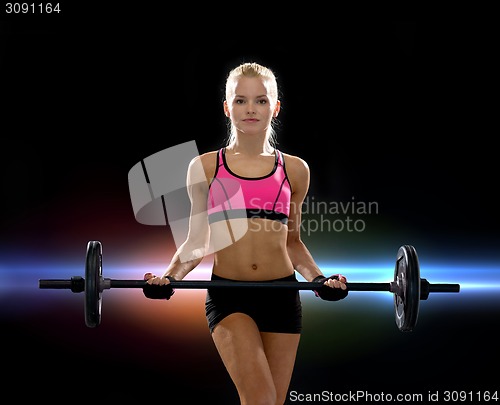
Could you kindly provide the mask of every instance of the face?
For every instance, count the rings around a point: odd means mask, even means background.
[[[235,84],[231,97],[224,101],[224,112],[230,119],[239,132],[251,134],[265,133],[270,125],[272,118],[277,116],[280,108],[280,104],[279,100],[273,99],[268,90],[264,79],[256,77],[241,77]]]

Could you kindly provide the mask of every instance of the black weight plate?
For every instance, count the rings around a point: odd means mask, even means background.
[[[89,241],[87,246],[85,275],[85,322],[88,327],[93,328],[97,327],[101,321],[101,310],[102,302],[101,298],[102,288],[102,246],[100,242],[96,241]]]
[[[410,245],[402,245],[398,251],[394,277],[394,281],[397,286],[394,297],[395,320],[398,327],[402,332],[412,331],[416,324],[418,318],[420,299],[420,270],[418,258],[415,248]]]

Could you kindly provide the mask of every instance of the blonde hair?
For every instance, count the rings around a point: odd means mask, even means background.
[[[247,62],[241,64],[230,71],[226,80],[225,94],[226,100],[230,99],[234,88],[233,84],[241,77],[256,77],[264,79],[268,85],[269,96],[271,100],[271,102],[276,103],[279,97],[279,93],[276,76],[271,69],[254,62]],[[279,123],[276,117],[273,117],[272,119],[266,135],[265,151],[272,154],[277,144],[276,139],[276,132],[275,128]],[[236,128],[232,125],[231,121],[228,121],[228,129],[229,135],[227,141],[226,146],[230,146],[235,142],[236,136]]]

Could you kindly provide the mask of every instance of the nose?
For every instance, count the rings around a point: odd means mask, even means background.
[[[253,105],[254,104],[250,102],[248,103],[247,104],[247,114],[249,115],[251,114],[255,114],[255,110]]]

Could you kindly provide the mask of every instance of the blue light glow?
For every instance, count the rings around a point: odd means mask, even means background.
[[[38,279],[69,279],[73,276],[84,276],[85,271],[83,263],[44,263],[30,259],[29,263],[2,264],[0,268],[0,291],[4,292],[10,290],[14,292],[24,289],[38,289]],[[492,264],[485,266],[466,265],[462,263],[454,266],[428,265],[421,269],[420,276],[433,284],[444,283],[460,284],[461,292],[467,290],[500,290],[500,264]],[[325,275],[340,273],[346,275],[349,282],[389,282],[393,280],[394,274],[394,264],[368,266],[360,267],[326,263],[319,263],[320,267]],[[145,272],[152,272],[158,274],[162,274],[165,268],[165,264],[134,267],[103,263],[103,277],[115,279],[140,279]],[[210,276],[210,267],[206,265],[201,265],[191,272],[186,279],[197,280],[208,280]],[[305,281],[301,275],[297,273],[298,281]],[[371,294],[377,294],[377,292],[367,292]]]

